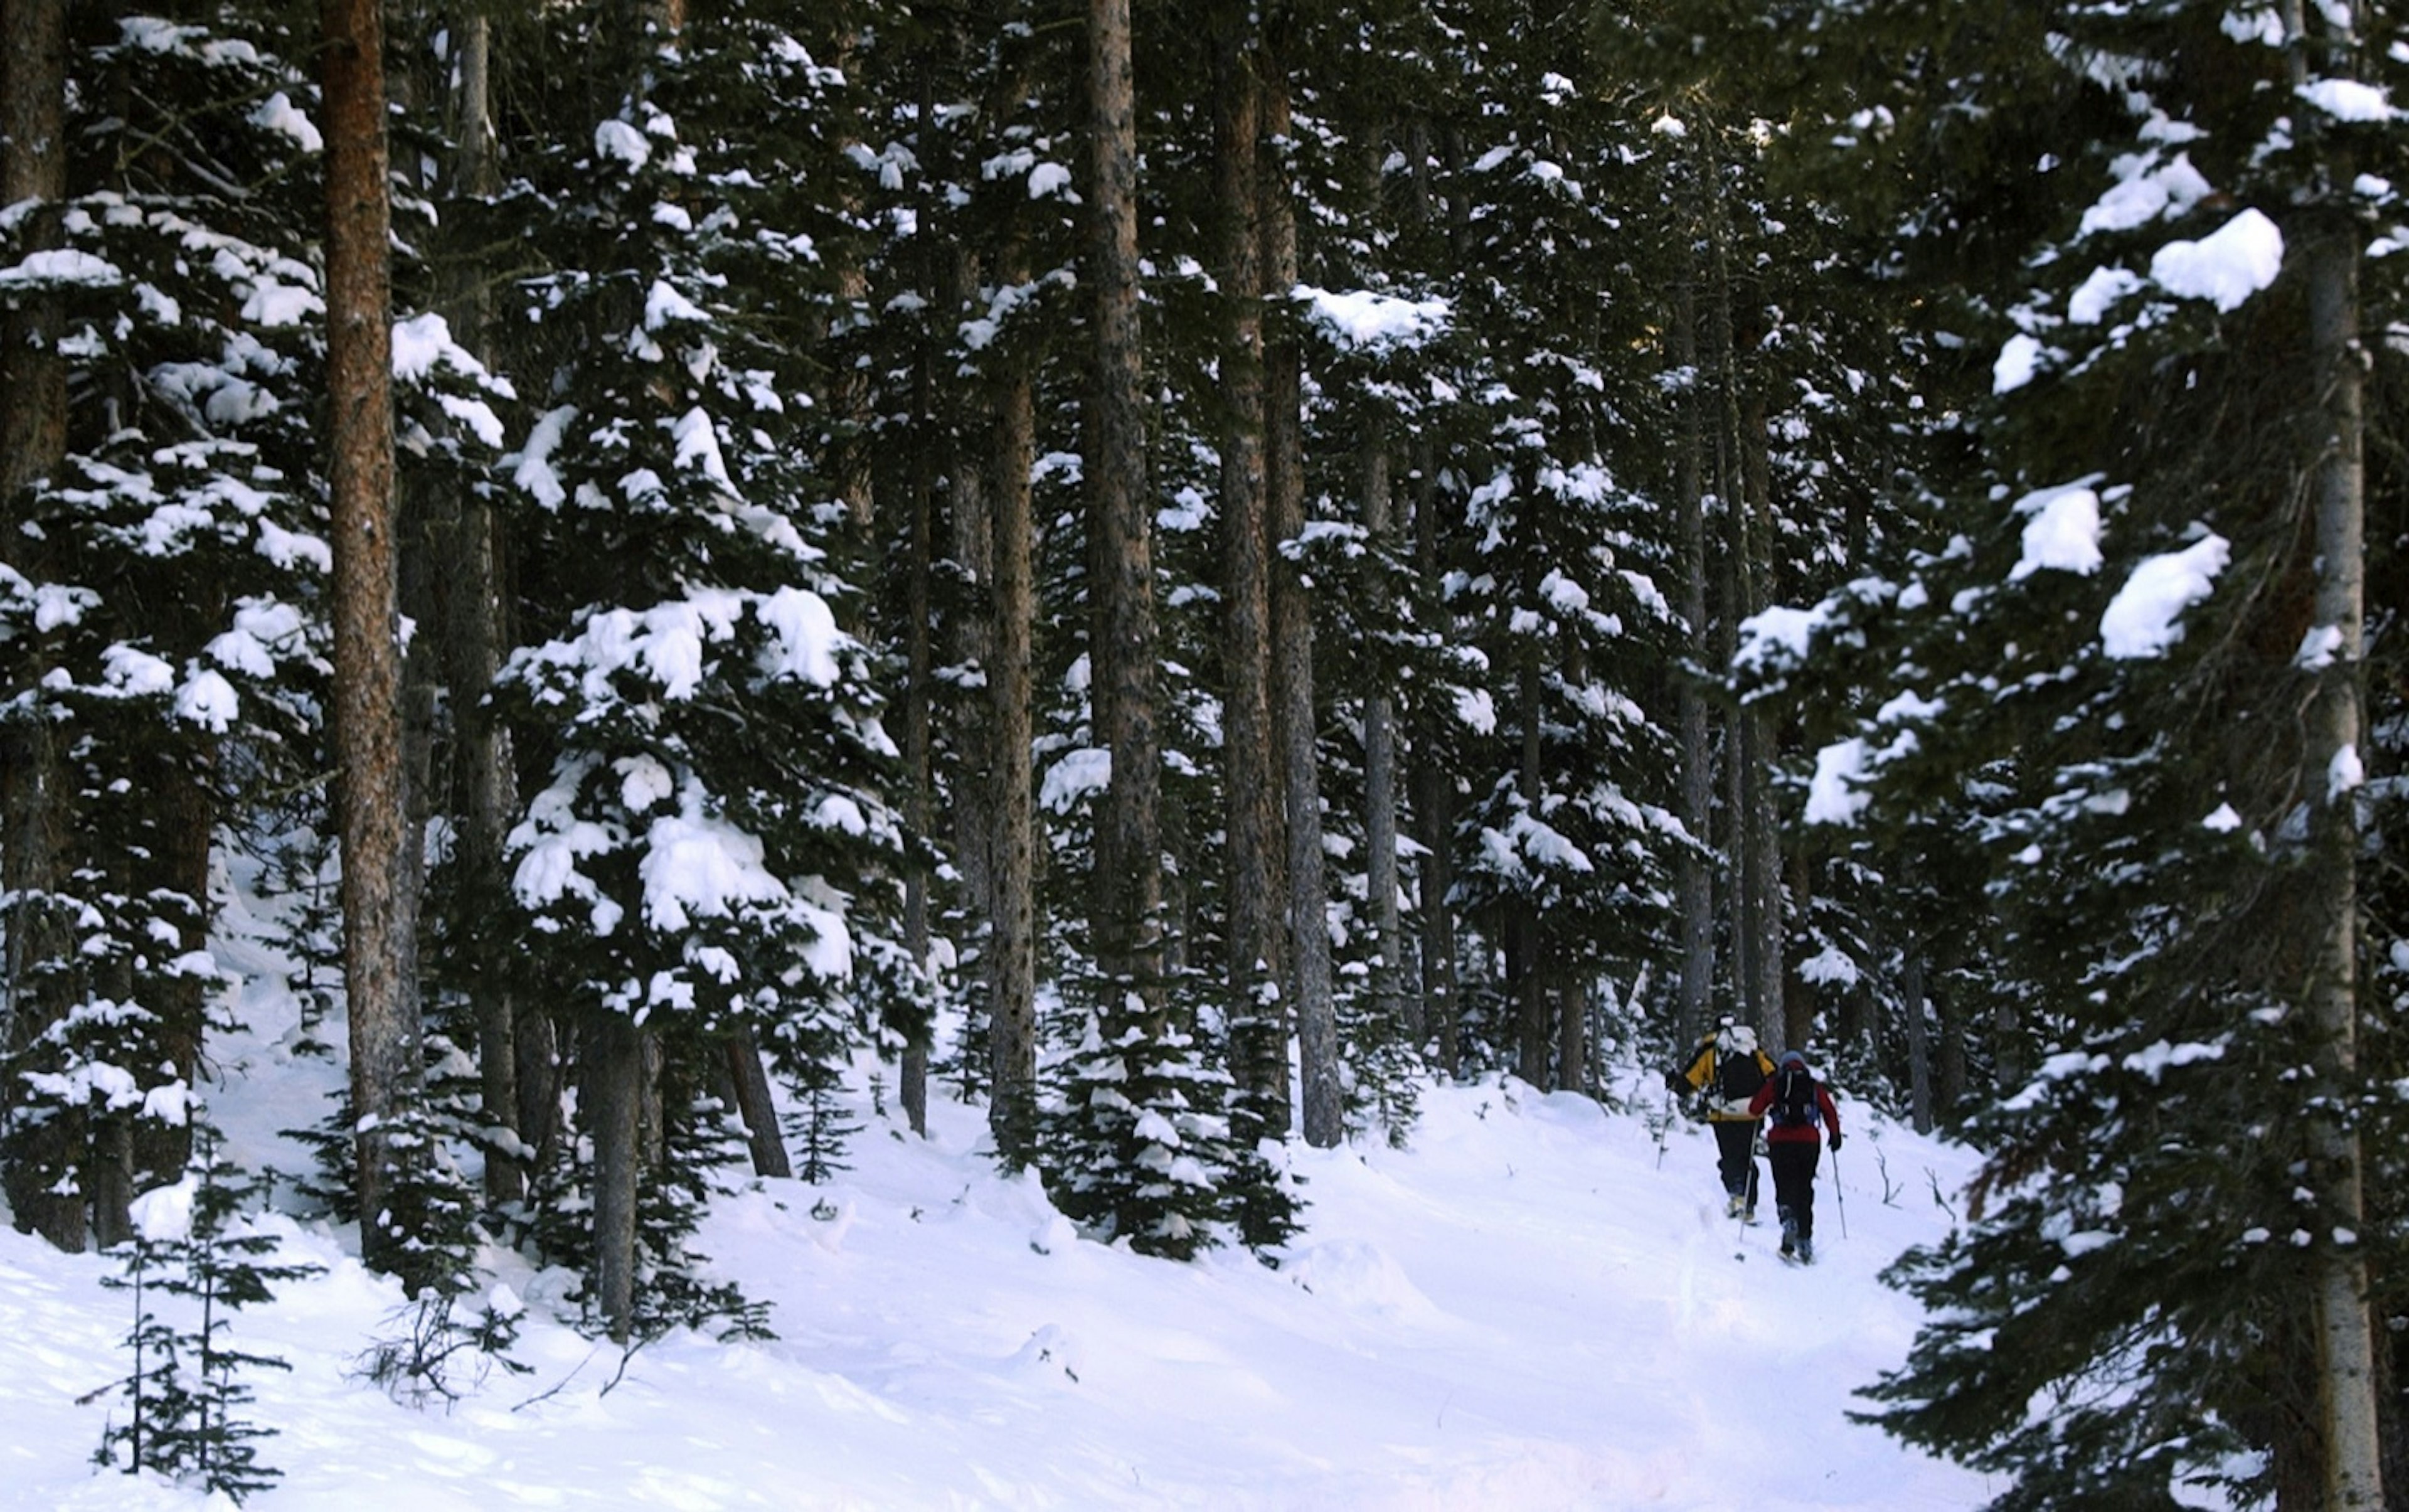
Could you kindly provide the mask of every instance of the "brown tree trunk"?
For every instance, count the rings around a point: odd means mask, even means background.
[[[72,937],[53,896],[68,875],[69,798],[50,728],[40,720],[12,720],[0,728],[0,895],[7,898],[5,975],[0,977],[0,1023],[9,1053],[32,1045],[65,1013]],[[30,250],[57,246],[59,209],[67,186],[65,132],[67,7],[64,0],[8,0],[0,22],[0,202],[39,206],[23,232]],[[9,564],[38,583],[50,569],[39,534],[25,530],[28,486],[55,474],[66,452],[66,367],[56,348],[63,318],[55,296],[28,299],[0,323],[0,525]],[[56,1190],[44,1173],[69,1169],[79,1159],[84,1120],[78,1115],[10,1130],[1,1174],[18,1227],[71,1252],[85,1248],[89,1232],[83,1193]],[[12,697],[38,684],[45,669],[29,656],[4,690]],[[13,1110],[17,1091],[0,1087],[0,1114]]]
[[[974,388],[962,437],[945,432],[945,473],[948,510],[950,562],[973,608],[952,620],[948,652],[956,664],[986,672],[988,688],[965,692],[948,701],[952,749],[959,756],[951,785],[954,851],[974,943],[967,986],[971,1023],[981,1034],[977,1045],[964,1044],[964,1058],[987,1062],[990,1128],[1003,1150],[1013,1109],[1003,1090],[1018,1084],[1020,1059],[1009,1023],[999,1028],[994,1005],[1003,942],[995,875],[1002,781],[988,756],[998,749],[996,639],[1000,618],[994,541],[995,518],[988,482],[995,398],[988,385]],[[956,323],[968,311],[980,281],[977,261],[969,248],[956,245],[939,269],[939,307]],[[1034,1077],[1033,1043],[1028,1076]]]
[[[1691,842],[1679,858],[1677,876],[1682,945],[1677,1019],[1681,1044],[1691,1044],[1704,1032],[1709,1016],[1715,968],[1713,760],[1705,678],[1709,657],[1708,534],[1704,500],[1704,408],[1706,392],[1696,339],[1695,281],[1681,289],[1673,322],[1673,354],[1687,382],[1681,401],[1682,419],[1676,468],[1681,610],[1689,666],[1679,679],[1678,706],[1682,822]]]
[[[1522,1078],[1535,1088],[1549,1089],[1552,1085],[1550,1071],[1554,972],[1548,958],[1544,927],[1536,908],[1513,901],[1507,929],[1509,958],[1508,986],[1517,1026],[1517,1068]],[[1536,650],[1526,650],[1518,677],[1521,733],[1518,789],[1524,803],[1535,813],[1543,787],[1541,678]]]
[[[1236,13],[1225,12],[1215,55],[1219,75],[1214,92],[1217,205],[1222,222],[1220,281],[1225,312],[1219,377],[1227,420],[1222,430],[1220,513],[1223,576],[1224,746],[1233,1073],[1240,1093],[1233,1116],[1240,1143],[1250,1149],[1259,1137],[1286,1138],[1292,1122],[1288,1074],[1289,1011],[1279,989],[1286,876],[1272,755],[1270,571],[1264,456],[1265,393],[1262,332],[1262,211],[1258,158],[1261,126],[1260,83],[1250,29]]]
[[[1790,1013],[1782,832],[1771,775],[1782,753],[1772,714],[1761,704],[1739,711],[1746,759],[1750,909],[1759,943],[1751,992],[1765,1039],[1796,1047],[1805,1047],[1812,1023],[1794,1022]],[[1777,595],[1772,556],[1769,439],[1763,397],[1751,382],[1743,396],[1740,441],[1742,494],[1738,505],[1747,526],[1740,569],[1744,583],[1741,600],[1747,616],[1760,612]],[[1735,371],[1735,387],[1749,381],[1745,371]]]
[[[395,1268],[405,1238],[381,1224],[401,1155],[389,1138],[392,1123],[414,1102],[419,1076],[416,1004],[404,997],[407,947],[415,931],[403,853],[393,438],[390,382],[389,211],[382,14],[374,0],[322,0],[323,84],[327,190],[326,270],[329,488],[334,567],[334,727],[340,783],[344,949],[364,1260],[379,1270]]]
[[[1921,946],[1910,945],[1902,965],[1900,1009],[1907,1045],[1910,1080],[1910,1109],[1913,1126],[1919,1133],[1929,1133],[1935,1126],[1931,1045],[1926,1018],[1925,958]]]
[[[1391,1033],[1412,1044],[1421,1042],[1420,1015],[1407,1015],[1408,996],[1402,989],[1404,942],[1399,902],[1396,725],[1393,700],[1384,685],[1366,695],[1363,726],[1367,901],[1378,948],[1373,967],[1372,990],[1375,1012]],[[1389,452],[1381,439],[1368,440],[1363,454],[1363,502],[1365,528],[1377,551],[1386,551],[1392,543],[1392,503]]]
[[[1769,765],[1774,756],[1766,718],[1756,710],[1742,707],[1732,715],[1728,836],[1736,887],[1732,912],[1740,1010],[1766,1045],[1791,1044],[1782,994],[1780,841],[1770,792]],[[1737,331],[1722,203],[1716,199],[1709,233],[1713,264],[1713,336],[1722,392],[1718,473],[1730,540],[1724,662],[1729,663],[1736,626],[1765,607],[1764,532],[1760,526],[1762,427],[1760,404],[1747,392]]]
[[[1453,780],[1443,756],[1442,724],[1448,713],[1425,701],[1416,712],[1412,785],[1414,811],[1422,853],[1417,864],[1417,900],[1420,911],[1422,1014],[1438,1074],[1451,1079],[1461,1067],[1460,1002],[1451,894],[1454,803]],[[1414,493],[1417,610],[1421,630],[1430,635],[1445,634],[1447,612],[1437,598],[1440,525],[1437,516],[1436,459],[1430,441],[1417,443]]]
[[[1333,979],[1319,762],[1319,730],[1310,595],[1300,568],[1283,559],[1275,563],[1271,582],[1273,697],[1286,810],[1291,1001],[1299,1044],[1305,1139],[1315,1147],[1333,1147],[1344,1135],[1344,1102]],[[1265,466],[1268,530],[1276,552],[1283,552],[1302,537],[1305,522],[1303,446],[1303,355],[1291,321],[1266,339]],[[1295,200],[1280,149],[1291,130],[1291,89],[1283,60],[1268,49],[1260,52],[1263,139],[1273,153],[1262,195],[1266,293],[1285,309],[1300,277]]]
[[[2363,1092],[2358,1063],[2359,967],[2358,863],[2363,841],[2356,773],[2363,770],[2366,372],[2359,286],[2360,233],[2352,219],[2337,214],[2315,229],[2305,250],[2309,331],[2320,446],[2314,490],[2316,625],[2341,637],[2329,663],[2320,670],[2306,721],[2310,870],[2305,883],[2308,928],[2316,933],[2306,1002],[2316,1037],[2314,1060],[2325,1095],[2312,1102],[2309,1126],[2322,1217],[2331,1227],[2310,1256],[2318,1375],[2325,1512],[2378,1512],[2384,1498],[2369,1264],[2358,1235],[2367,1231],[2362,1140],[2356,1126],[2333,1114]],[[2345,2],[2319,12],[2328,51],[2346,67],[2351,45],[2360,7]],[[2294,83],[2304,85],[2311,71],[2306,19],[2299,0],[2287,0]],[[2324,145],[2332,184],[2354,183],[2353,156],[2343,143]]]
[[[1555,1008],[1556,1047],[1556,1072],[1552,1088],[1587,1094],[1594,1092],[1588,1074],[1590,1048],[1586,986],[1568,972],[1559,973]]]
[[[180,944],[186,951],[207,950],[211,919],[209,876],[219,807],[209,770],[175,762],[162,770],[153,790],[159,814],[160,863],[167,886],[191,900]],[[168,1065],[187,1087],[197,1086],[207,1012],[207,984],[195,977],[173,982],[164,992],[159,1039]],[[190,1124],[139,1119],[132,1148],[135,1190],[176,1181],[189,1164],[194,1145]]]
[[[518,804],[510,735],[485,703],[501,666],[507,640],[503,559],[495,513],[477,490],[463,488],[448,500],[436,550],[444,681],[448,687],[456,815],[455,864],[460,911],[472,919],[508,891],[504,844]],[[477,1029],[482,1102],[487,1125],[499,1132],[487,1150],[483,1190],[490,1203],[514,1202],[526,1191],[527,1161],[548,1131],[556,1097],[553,1027],[540,1005],[516,1001],[501,961],[490,951],[477,953],[464,986]],[[458,43],[452,97],[458,147],[454,170],[455,192],[465,198],[487,198],[498,190],[496,134],[491,112],[491,22],[473,10],[452,18]],[[483,270],[470,250],[471,266],[453,278],[445,313],[459,344],[482,359],[492,357],[490,300],[483,294]]]
[[[719,1041],[726,1069],[748,1138],[748,1149],[757,1176],[789,1179],[793,1172],[774,1106],[772,1090],[756,1035],[750,1028],[738,1028]]]
[[[906,660],[903,755],[905,773],[904,824],[914,837],[933,839],[932,721],[934,698],[932,629],[934,432],[940,423],[935,403],[937,353],[925,342],[914,364],[915,412],[922,435],[910,468],[906,499],[908,536],[904,616]],[[903,924],[905,950],[924,999],[931,959],[931,877],[928,868],[914,862],[906,871]],[[899,1076],[899,1097],[911,1130],[924,1137],[927,1131],[928,1029],[918,1022],[897,1027],[904,1036]]]
[[[627,1342],[633,1324],[638,1191],[643,1157],[642,1145],[647,1057],[643,1035],[624,1013],[598,1007],[587,1015],[580,1053],[581,1116],[594,1142],[593,1235],[596,1249],[594,1305],[613,1341]]]
[[[1939,1037],[1934,1047],[1932,1087],[1936,1119],[1961,1106],[1967,1094],[1969,1076],[1965,1015],[1955,994],[1944,990],[1936,995],[1932,989],[1931,974],[1940,962],[1926,958],[1926,996],[1932,1008]]]
[[[1031,378],[1025,366],[1017,367],[1000,385],[994,403],[991,545],[994,567],[988,722],[993,735],[993,775],[988,800],[991,816],[993,1073],[1003,1121],[1024,1150],[1034,1137],[1037,1060],[1036,981],[1037,817],[1033,779],[1034,700],[1031,670],[1036,606],[1033,555],[1035,535],[1031,475],[1034,455],[1034,400]],[[1026,278],[1025,253],[1008,246],[1000,267],[1015,282]]]
[[[1161,1009],[1161,902],[1157,620],[1154,599],[1151,512],[1147,496],[1136,199],[1137,161],[1130,0],[1089,0],[1088,19],[1092,185],[1089,271],[1093,292],[1093,382],[1087,476],[1091,521],[1091,692],[1096,737],[1111,756],[1111,782],[1097,816],[1091,914],[1098,963],[1108,981],[1118,979],[1139,997],[1149,1017]]]

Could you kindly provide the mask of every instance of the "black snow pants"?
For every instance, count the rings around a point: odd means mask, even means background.
[[[1745,1197],[1747,1207],[1754,1208],[1758,1193],[1758,1170],[1752,1154],[1758,1126],[1753,1120],[1715,1121],[1711,1124],[1719,1147],[1718,1167],[1727,1196]]]
[[[1767,1151],[1774,1180],[1778,1217],[1801,1239],[1812,1239],[1813,1186],[1823,1144],[1818,1140],[1768,1140]]]

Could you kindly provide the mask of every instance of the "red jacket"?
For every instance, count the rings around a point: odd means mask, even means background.
[[[1767,1126],[1765,1137],[1768,1143],[1820,1142],[1822,1135],[1815,1122],[1786,1126],[1777,1120]],[[1840,1128],[1836,1106],[1825,1086],[1818,1077],[1814,1087],[1816,1103],[1823,1128],[1828,1128],[1836,1138],[1840,1134]],[[1751,1101],[1749,1110],[1752,1116],[1764,1116],[1777,1095],[1778,1079],[1768,1079]]]

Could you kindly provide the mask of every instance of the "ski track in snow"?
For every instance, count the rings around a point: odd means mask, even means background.
[[[1494,1082],[1427,1092],[1410,1148],[1296,1149],[1309,1226],[1277,1273],[1231,1251],[1181,1266],[1070,1238],[1031,1178],[1002,1179],[979,1152],[983,1115],[936,1094],[927,1143],[873,1116],[853,1144],[853,1169],[825,1188],[754,1182],[718,1203],[700,1240],[715,1271],[772,1307],[773,1342],[727,1345],[682,1333],[620,1358],[547,1318],[564,1280],[514,1266],[504,1277],[532,1303],[519,1352],[530,1374],[500,1375],[453,1408],[406,1409],[353,1376],[353,1361],[400,1299],[320,1224],[295,1225],[285,1253],[329,1268],[237,1318],[235,1345],[284,1357],[292,1373],[253,1372],[248,1419],[281,1431],[255,1447],[285,1478],[249,1505],[365,1512],[501,1512],[505,1509],[1367,1509],[1378,1512],[1641,1508],[1679,1512],[1969,1512],[1988,1500],[1983,1480],[1845,1420],[1851,1391],[1905,1358],[1916,1311],[1875,1278],[1897,1253],[1946,1229],[1931,1186],[1954,1194],[1973,1169],[1971,1154],[1883,1124],[1848,1103],[1846,1238],[1827,1152],[1818,1187],[1818,1264],[1781,1265],[1768,1188],[1756,1228],[1725,1217],[1704,1126],[1675,1125],[1662,1163],[1644,1118]],[[97,1286],[108,1263],[7,1232],[0,1246],[0,1506],[56,1512],[223,1509],[194,1488],[92,1469],[109,1403],[75,1404],[126,1368],[117,1346],[131,1301]],[[237,1157],[306,1168],[278,1130],[316,1120],[339,1072],[290,1055],[281,1042],[238,1036],[212,1102]],[[254,989],[252,1022],[291,1020],[289,998]]]

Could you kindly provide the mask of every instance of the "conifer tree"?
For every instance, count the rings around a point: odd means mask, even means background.
[[[2364,345],[2346,289],[2378,189],[2347,170],[2351,147],[2386,131],[2350,7],[2303,12],[2171,5],[2124,10],[1981,7],[1978,27],[1945,27],[1852,76],[1875,82],[1832,127],[1841,161],[1942,166],[1909,181],[1944,186],[1908,221],[1902,261],[1939,211],[1967,219],[1969,245],[2020,258],[1965,316],[1990,361],[1977,502],[1984,521],[1919,560],[1906,583],[1867,583],[1820,607],[1811,642],[1881,688],[1882,712],[1820,756],[1810,819],[1945,815],[1971,842],[1994,914],[1992,1002],[2031,1013],[2045,1057],[1969,1126],[1989,1156],[1965,1231],[1905,1259],[1892,1274],[1935,1309],[1907,1364],[1870,1392],[1893,1432],[2013,1478],[2003,1507],[2163,1498],[2185,1483],[2289,1505],[2374,1506],[2380,1500],[2356,1113],[2364,1105],[2351,888],[2362,738],[2302,712],[2357,707],[2359,543],[2348,534],[2361,420],[2332,365]]]
[[[133,1474],[149,1469],[180,1479],[189,1476],[239,1505],[252,1493],[270,1488],[282,1473],[260,1462],[254,1443],[276,1433],[238,1415],[253,1398],[243,1375],[263,1369],[290,1369],[281,1359],[241,1350],[230,1340],[235,1312],[272,1300],[275,1286],[318,1274],[317,1265],[272,1260],[281,1242],[253,1220],[257,1193],[250,1181],[227,1165],[214,1131],[202,1130],[191,1169],[176,1184],[150,1190],[132,1205],[133,1232],[113,1249],[122,1270],[101,1279],[104,1287],[132,1294],[135,1316],[123,1341],[132,1356],[132,1372],[103,1390],[123,1400],[128,1417],[106,1431],[94,1462]]]
[[[778,31],[731,16],[671,37],[656,33],[630,63],[631,88],[583,139],[551,149],[521,191],[552,267],[527,286],[530,312],[549,332],[550,407],[520,453],[514,478],[530,499],[529,644],[515,655],[502,680],[517,742],[549,768],[512,839],[523,941],[582,1022],[581,1073],[595,1145],[598,1311],[616,1338],[637,1327],[642,1193],[658,1186],[640,1172],[637,1123],[655,1102],[685,1118],[653,1085],[652,1064],[690,1082],[725,1030],[751,1025],[774,1047],[788,1034],[815,1057],[851,1038],[843,988],[859,958],[853,931],[880,918],[868,878],[893,861],[899,839],[884,793],[889,757],[864,649],[835,617],[849,595],[819,543],[831,523],[794,450],[781,441],[804,406],[796,350],[775,338],[777,309],[750,300],[802,297],[810,241],[795,235],[755,235],[749,216],[761,180],[741,168],[746,79],[813,77],[810,54]],[[691,1154],[660,1171],[659,1182],[692,1182]]]
[[[325,640],[317,612],[326,553],[315,500],[308,409],[318,365],[315,280],[307,247],[315,130],[293,101],[306,92],[276,35],[129,18],[74,34],[74,109],[56,129],[76,145],[63,202],[14,222],[8,282],[15,299],[50,301],[54,350],[83,403],[63,419],[56,467],[17,500],[19,528],[42,550],[0,571],[0,632],[13,677],[36,673],[10,707],[43,731],[25,757],[46,767],[47,817],[24,809],[6,850],[9,866],[61,868],[50,885],[16,872],[10,944],[7,1176],[18,1218],[65,1245],[122,1238],[135,1185],[181,1169],[182,1127],[143,1114],[151,1097],[173,1102],[192,1080],[219,978],[207,946],[211,831],[247,798],[316,764],[314,710],[323,698]]]

